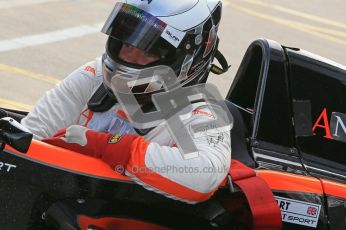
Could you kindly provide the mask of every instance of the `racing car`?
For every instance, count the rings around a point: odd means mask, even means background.
[[[39,229],[93,230],[110,229],[272,229],[296,229],[341,230],[346,228],[346,67],[298,48],[286,47],[268,39],[258,39],[249,46],[233,82],[225,101],[233,116],[234,126],[231,132],[233,162],[228,178],[211,199],[205,202],[192,205],[173,200],[149,191],[134,183],[130,179],[115,172],[102,161],[32,139],[32,135],[18,122],[27,112],[3,109],[7,117],[0,120],[0,139],[1,143],[0,164],[0,230]]]

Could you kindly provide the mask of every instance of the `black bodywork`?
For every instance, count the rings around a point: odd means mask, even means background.
[[[345,99],[346,68],[321,57],[297,48],[284,47],[273,41],[261,39],[256,41],[249,47],[228,94],[226,98],[241,107],[241,113],[249,131],[248,138],[250,153],[260,168],[282,171],[295,174],[310,176],[321,180],[321,189],[325,189],[324,179],[328,179],[342,184],[346,184],[346,157],[345,153],[346,143],[341,128],[343,124],[339,123],[338,134],[342,136],[339,140],[325,138],[327,127],[317,127],[313,129],[323,109],[327,108],[326,118],[332,118],[332,112],[345,113]],[[281,195],[290,198],[319,204],[324,207],[317,229],[346,229],[346,190],[342,192],[343,198],[337,198],[327,195],[292,193],[281,192]],[[287,229],[297,229],[296,225],[284,223]],[[317,125],[324,126],[325,119],[320,121]],[[276,196],[280,191],[273,191]]]
[[[226,98],[227,104],[235,120],[232,132],[232,157],[255,169],[277,171],[316,178],[321,181],[321,194],[305,193],[298,188],[296,192],[281,190],[272,190],[275,196],[321,205],[321,209],[316,229],[346,229],[346,187],[344,197],[327,195],[323,193],[324,179],[346,185],[346,158],[345,154],[346,141],[325,138],[327,129],[319,126],[312,130],[325,107],[328,119],[332,117],[332,113],[346,114],[345,97],[346,69],[300,49],[282,46],[274,41],[259,39],[252,43],[246,53],[234,81]],[[112,180],[83,175],[29,160],[24,156],[6,149],[0,153],[0,184],[0,229],[8,230],[17,229],[78,229],[77,215],[96,217],[112,216],[141,220],[174,229],[248,229],[251,225],[249,209],[241,192],[230,192],[228,188],[221,188],[211,200],[197,205],[189,205],[169,199],[146,190],[140,186],[129,182]],[[284,229],[310,229],[310,227],[284,222]],[[341,123],[335,123],[340,125],[339,130],[340,136],[342,132]],[[224,204],[234,207],[231,211]]]

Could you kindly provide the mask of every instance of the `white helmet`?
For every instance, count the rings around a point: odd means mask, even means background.
[[[155,66],[162,65],[172,68],[182,85],[187,85],[206,82],[215,55],[217,52],[218,41],[217,32],[221,17],[222,5],[221,0],[176,0],[172,1],[160,0],[127,0],[118,2],[111,13],[104,26],[102,32],[109,35],[106,47],[106,52],[103,56],[103,66],[104,84],[110,91],[112,79],[118,74],[124,73],[126,74]],[[142,50],[147,53],[154,54],[160,59],[144,66],[123,61],[118,56],[120,50],[123,44],[130,45]],[[133,86],[132,93],[147,96],[156,91],[160,90],[161,86],[158,88],[149,87],[149,84],[138,86]]]

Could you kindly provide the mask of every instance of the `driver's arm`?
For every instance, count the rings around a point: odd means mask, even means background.
[[[217,189],[225,178],[228,173],[231,159],[230,130],[211,134],[207,133],[201,137],[193,138],[194,143],[199,151],[199,157],[186,160],[184,159],[179,149],[173,146],[163,146],[156,143],[143,140],[135,145],[131,151],[131,156],[126,168],[126,174],[139,184],[150,190],[160,193],[171,198],[191,203],[196,203],[209,199]],[[190,126],[194,124],[200,124],[211,120],[208,116],[194,114],[190,119],[184,122],[186,126]]]
[[[231,158],[230,135],[230,131],[226,130],[216,133],[203,135],[193,139],[194,142],[199,152],[199,156],[193,159],[185,160],[178,148],[174,147],[174,144],[167,135],[167,129],[161,130],[152,130],[163,137],[165,144],[136,135],[128,134],[124,136],[98,132],[81,126],[73,126],[59,132],[53,137],[44,140],[45,142],[73,150],[83,154],[95,157],[100,158],[118,172],[124,169],[126,175],[130,177],[136,182],[149,190],[159,193],[171,198],[191,203],[195,203],[204,201],[210,198],[225,178],[229,170]],[[198,124],[211,120],[206,116],[194,114],[190,119],[183,122],[187,126]]]
[[[37,103],[34,108],[24,119],[20,122],[34,134],[35,139],[41,139],[53,136],[54,133],[61,129],[77,123],[81,113],[94,89],[102,82],[102,78],[99,79],[94,75],[85,70],[85,66],[96,65],[94,61],[86,65],[82,66],[73,72],[66,78],[52,89],[45,93],[45,94]]]

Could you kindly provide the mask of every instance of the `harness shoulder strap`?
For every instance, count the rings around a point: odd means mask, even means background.
[[[231,167],[229,173],[232,179],[232,182],[238,186],[242,191],[245,195],[247,199],[252,213],[253,221],[253,230],[278,230],[282,228],[281,212],[274,198],[272,191],[263,179],[257,176],[255,171],[236,160],[232,160]]]
[[[96,112],[104,112],[108,110],[114,106],[117,102],[116,98],[115,97],[111,97],[107,91],[107,90],[104,85],[105,84],[101,84],[95,92],[90,99],[88,103],[88,107],[91,111]]]

